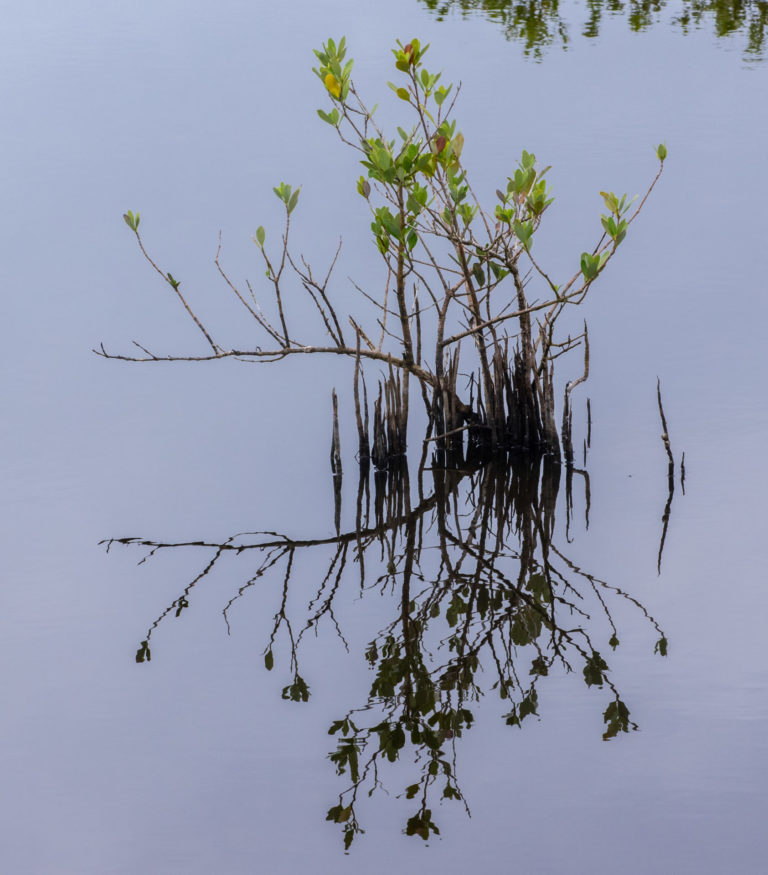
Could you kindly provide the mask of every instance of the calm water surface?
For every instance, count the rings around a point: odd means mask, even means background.
[[[768,603],[764,585],[767,264],[762,213],[768,194],[768,69],[744,58],[744,41],[659,25],[635,33],[621,17],[605,17],[597,39],[581,39],[582,10],[573,9],[570,47],[532,63],[492,20],[450,14],[442,22],[420,2],[355,5],[339,1],[323,6],[223,3],[212,9],[183,3],[38,5],[9,12],[0,41],[4,210],[0,278],[4,292],[2,479],[4,493],[2,623],[4,695],[0,869],[16,873],[390,872],[506,872],[763,872],[768,851],[764,827],[768,669],[764,648]],[[221,543],[235,533],[269,530],[293,539],[322,540],[335,537],[333,494],[328,466],[330,386],[340,390],[345,472],[340,530],[355,531],[357,490],[347,366],[133,365],[101,361],[89,351],[100,342],[127,350],[132,340],[170,352],[201,351],[196,330],[141,263],[120,214],[141,209],[145,239],[223,334],[247,341],[249,328],[229,304],[212,262],[221,228],[226,262],[236,277],[260,277],[250,236],[259,224],[275,229],[280,213],[270,187],[283,179],[304,187],[295,230],[308,257],[321,260],[344,235],[338,294],[352,300],[344,276],[367,277],[375,258],[354,182],[360,172],[314,113],[323,103],[311,71],[313,46],[344,32],[357,61],[357,82],[389,119],[390,44],[415,34],[432,43],[432,65],[464,83],[458,113],[475,188],[490,199],[523,147],[549,165],[557,199],[536,243],[554,273],[564,275],[595,236],[603,189],[641,191],[654,171],[653,145],[666,140],[670,155],[662,182],[587,306],[592,348],[592,432],[589,529],[581,477],[574,483],[574,514],[567,533],[564,482],[556,495],[554,541],[572,564],[634,598],[663,630],[669,654],[653,653],[660,634],[636,606],[614,592],[608,604],[621,644],[610,650],[611,626],[592,594],[590,629],[638,729],[605,741],[603,713],[614,693],[586,686],[579,661],[538,679],[537,714],[509,727],[489,657],[477,670],[473,725],[456,742],[455,775],[472,816],[455,799],[430,805],[441,834],[426,841],[402,831],[418,806],[401,795],[419,776],[410,750],[381,773],[386,792],[360,794],[360,834],[345,857],[341,829],[324,818],[347,785],[329,760],[331,723],[367,701],[373,677],[364,657],[370,641],[398,615],[400,592],[360,591],[359,569],[350,556],[332,608],[346,647],[328,614],[301,639],[301,674],[312,690],[308,703],[280,698],[295,679],[283,626],[267,673],[263,658],[282,603],[285,560],[222,613],[264,559],[228,555],[194,587],[177,619],[178,597],[212,557],[204,548],[163,550],[138,567],[146,548],[96,545],[105,537]],[[285,610],[299,631],[333,557],[333,546],[296,552]],[[686,453],[686,491],[675,490],[660,576],[656,562],[668,484],[654,391],[660,375],[674,451]],[[134,658],[151,625],[175,604],[151,634],[151,662]],[[532,658],[521,641],[516,666],[527,689]],[[373,547],[367,580],[388,571]],[[448,660],[431,638],[424,647],[437,667]],[[436,556],[424,552],[424,578],[437,576]],[[431,507],[423,517],[428,537],[440,532]],[[420,505],[413,457],[410,501]],[[517,534],[507,533],[505,550],[518,551]]]

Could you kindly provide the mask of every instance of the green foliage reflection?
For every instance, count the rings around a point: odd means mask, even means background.
[[[459,13],[463,18],[475,14],[481,15],[501,26],[507,38],[521,43],[525,54],[539,58],[542,54],[542,49],[553,44],[560,44],[564,49],[569,43],[568,28],[561,11],[559,0],[529,0],[529,2],[514,2],[514,0],[419,0],[441,20],[450,14]]]
[[[745,57],[755,60],[763,59],[768,25],[768,0],[687,0],[681,3],[670,3],[666,0],[586,0],[584,13],[580,19],[568,20],[559,0],[419,0],[441,20],[452,14],[484,16],[501,27],[508,39],[521,43],[525,55],[540,58],[545,48],[556,44],[567,49],[570,39],[569,30],[576,30],[588,38],[597,38],[603,25],[612,17],[623,17],[632,31],[639,32],[658,24],[668,24],[686,34],[695,29],[708,28],[719,38],[743,34],[747,40],[744,49]]]

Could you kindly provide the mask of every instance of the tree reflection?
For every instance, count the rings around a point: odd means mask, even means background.
[[[768,26],[768,0],[685,0],[681,3],[668,4],[668,0],[586,0],[586,15],[580,28],[581,34],[588,38],[596,38],[608,17],[623,17],[632,31],[639,32],[665,20],[665,13],[669,8],[668,22],[686,33],[705,26],[711,27],[718,37],[727,37],[742,33],[746,35],[745,57],[757,60],[763,57]],[[475,14],[484,16],[501,26],[507,38],[522,43],[525,55],[540,58],[544,48],[556,44],[566,48],[569,43],[569,23],[559,0],[419,0],[441,20],[451,14],[458,14],[464,17]]]
[[[362,828],[358,810],[364,797],[384,788],[389,766],[399,760],[411,773],[396,789],[410,802],[405,832],[425,839],[439,831],[432,814],[437,802],[452,799],[467,805],[457,779],[457,740],[473,726],[483,693],[495,693],[502,701],[503,720],[513,728],[539,713],[539,688],[549,675],[562,672],[580,674],[587,686],[600,689],[604,740],[637,728],[606,663],[606,653],[620,644],[613,610],[620,604],[632,605],[648,623],[657,654],[666,655],[667,640],[658,623],[636,598],[579,567],[557,541],[555,518],[562,468],[548,456],[511,456],[479,466],[436,467],[420,471],[412,504],[408,468],[402,463],[374,474],[372,491],[367,473],[360,478],[353,529],[324,539],[298,539],[274,533],[239,534],[221,542],[168,543],[130,538],[109,540],[106,548],[118,543],[149,548],[145,560],[161,551],[199,549],[209,553],[201,570],[153,623],[136,653],[138,663],[151,659],[150,639],[165,619],[183,614],[196,588],[227,555],[258,557],[258,563],[223,610],[227,621],[238,600],[269,577],[282,581],[272,629],[264,650],[265,668],[288,667],[282,698],[307,702],[311,689],[301,667],[303,637],[326,620],[349,649],[334,607],[351,582],[367,599],[382,594],[392,609],[389,621],[369,640],[364,655],[374,677],[366,701],[356,703],[329,726],[336,746],[328,756],[346,784],[325,817],[341,826],[347,849]],[[296,558],[311,552],[313,567],[323,569],[320,584],[302,614],[289,607]],[[571,526],[573,474],[580,475],[589,496],[588,472],[569,468],[565,476],[566,544]]]
[[[459,13],[463,18],[473,14],[480,14],[502,27],[507,38],[522,43],[526,55],[541,57],[542,49],[556,43],[566,47],[569,41],[567,24],[561,14],[559,0],[528,0],[528,2],[513,2],[513,0],[419,0],[441,20],[450,14]]]

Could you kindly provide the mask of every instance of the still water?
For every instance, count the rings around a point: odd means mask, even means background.
[[[764,821],[768,704],[764,570],[767,266],[762,209],[768,197],[768,69],[745,55],[746,29],[721,38],[706,16],[687,32],[664,19],[637,30],[621,15],[602,15],[598,36],[583,37],[585,9],[560,5],[570,41],[533,57],[491,17],[435,13],[417,1],[361,5],[339,2],[318,6],[240,3],[37,4],[9,12],[2,35],[3,193],[4,414],[1,435],[4,676],[2,870],[16,873],[405,872],[649,872],[762,873],[768,853]],[[355,294],[342,278],[368,277],[376,256],[355,184],[360,170],[314,113],[324,102],[311,70],[313,46],[345,32],[361,89],[392,119],[390,45],[414,35],[432,43],[433,66],[464,85],[457,109],[475,189],[491,198],[524,147],[550,165],[556,199],[537,245],[556,275],[566,273],[599,226],[600,189],[641,192],[654,169],[653,146],[664,140],[670,150],[664,177],[588,304],[592,369],[577,409],[577,440],[585,438],[584,397],[591,397],[593,424],[585,476],[575,475],[569,506],[565,478],[541,467],[417,477],[419,435],[411,434],[410,481],[358,500],[350,373],[345,363],[143,365],[103,361],[89,351],[101,342],[126,351],[133,341],[171,352],[203,352],[199,333],[136,252],[121,213],[140,209],[145,239],[207,318],[235,340],[250,338],[213,265],[220,229],[227,268],[239,278],[261,276],[250,235],[279,227],[279,206],[270,189],[282,179],[304,187],[294,229],[308,258],[323,261],[344,236],[338,295]],[[412,708],[438,736],[440,755],[423,738],[382,739],[380,711],[365,706],[384,663],[407,646],[417,683]],[[344,841],[349,795],[352,765],[333,762],[351,710],[355,727],[371,733],[359,767],[381,746],[381,768],[361,782],[353,814],[362,829],[345,857]],[[329,465],[330,388],[340,391],[344,476],[338,525]],[[669,484],[655,398],[659,376],[678,472],[659,574],[658,554]],[[490,564],[466,539],[471,538],[503,536]],[[403,695],[390,701],[392,726],[411,705]],[[412,821],[428,808],[440,834]],[[681,452],[686,451],[685,495],[678,482]],[[559,656],[548,642],[564,631]]]

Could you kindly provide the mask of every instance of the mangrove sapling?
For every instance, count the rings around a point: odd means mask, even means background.
[[[483,208],[471,185],[463,160],[464,138],[452,114],[459,89],[441,83],[441,74],[428,71],[423,61],[428,48],[415,39],[392,50],[401,80],[388,85],[408,107],[411,121],[392,138],[385,134],[354,86],[344,37],[337,43],[330,38],[318,52],[316,73],[332,103],[328,111],[319,108],[318,116],[335,130],[341,141],[358,152],[363,171],[356,188],[369,209],[374,240],[385,271],[379,289],[356,287],[375,315],[340,314],[330,285],[341,244],[323,275],[318,275],[290,243],[291,221],[301,190],[283,182],[273,190],[286,210],[282,235],[274,250],[268,246],[266,230],[259,226],[253,238],[263,260],[273,299],[268,315],[248,282],[244,292],[222,268],[219,250],[214,261],[223,280],[256,323],[257,337],[249,348],[228,348],[192,309],[172,274],[161,269],[148,253],[139,232],[139,213],[124,214],[144,257],[174,291],[206,339],[208,352],[161,356],[136,343],[141,355],[114,355],[101,346],[97,352],[105,357],[134,361],[196,361],[232,358],[252,362],[276,362],[293,355],[343,355],[354,361],[356,382],[363,363],[375,362],[386,370],[386,413],[397,421],[397,437],[384,455],[405,452],[411,378],[416,382],[428,416],[427,440],[434,435],[445,449],[447,436],[469,432],[469,445],[490,452],[516,447],[542,451],[560,458],[560,444],[555,417],[554,364],[557,358],[587,342],[587,331],[574,336],[557,332],[565,309],[583,303],[592,285],[615,254],[662,172],[667,147],[656,147],[659,169],[641,201],[601,191],[606,211],[601,217],[602,231],[591,251],[581,253],[578,269],[565,281],[555,282],[533,254],[534,239],[553,200],[546,174],[534,155],[524,150],[517,167],[498,191],[493,208]],[[294,311],[284,291],[290,278],[304,289],[322,324],[321,334],[308,343],[293,325]],[[460,355],[464,354],[463,371],[473,373],[468,401],[457,385]],[[566,389],[563,427],[570,430],[569,391],[588,376],[588,362],[585,358],[585,374]],[[572,463],[570,437],[566,434],[566,463]]]

